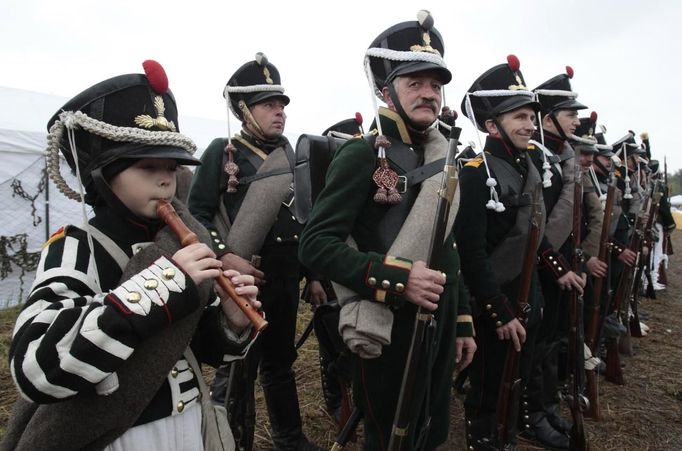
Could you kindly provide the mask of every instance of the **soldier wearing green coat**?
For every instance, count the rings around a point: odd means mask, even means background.
[[[442,86],[450,81],[451,75],[442,59],[443,42],[428,13],[420,12],[418,21],[403,22],[386,30],[372,42],[365,58],[366,69],[372,90],[386,102],[389,108],[379,108],[369,136],[352,139],[338,150],[327,172],[326,185],[317,198],[299,246],[299,258],[304,265],[312,267],[333,281],[342,304],[339,329],[344,341],[354,354],[354,395],[364,419],[364,449],[385,449],[388,443],[418,306],[435,314],[436,327],[431,329],[431,345],[418,369],[416,392],[412,394],[411,421],[408,433],[409,449],[415,448],[418,437],[422,449],[433,449],[447,439],[452,375],[457,363],[465,367],[472,358],[475,347],[470,309],[459,271],[459,259],[451,233],[443,245],[442,257],[433,269],[426,268],[427,251],[435,214],[436,192],[440,182],[448,142],[434,125],[441,105]],[[453,222],[456,209],[453,205],[447,230]],[[430,429],[424,427],[429,417]]]

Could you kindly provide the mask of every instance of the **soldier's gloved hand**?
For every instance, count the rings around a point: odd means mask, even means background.
[[[558,279],[557,282],[561,289],[566,290],[574,289],[578,290],[579,294],[583,294],[583,289],[585,285],[585,280],[580,276],[573,271],[569,271]]]
[[[586,263],[587,268],[592,276],[599,278],[602,278],[606,276],[607,268],[608,270],[608,265],[597,257],[592,256],[588,259]]]
[[[413,264],[409,274],[404,294],[407,300],[416,305],[431,311],[435,311],[440,297],[444,290],[443,286],[447,280],[444,273],[427,268],[425,262],[416,260]]]
[[[228,253],[220,257],[223,264],[223,270],[233,269],[242,274],[254,276],[255,281],[255,285],[262,285],[265,281],[265,274],[256,268],[248,261],[232,253]]]
[[[327,295],[321,282],[317,280],[312,280],[308,282],[308,288],[309,298],[307,301],[314,307],[327,303]]]
[[[618,257],[618,259],[628,266],[632,266],[635,264],[636,260],[636,253],[631,250],[626,248],[622,252]]]
[[[471,362],[477,347],[474,337],[456,337],[456,355],[457,371],[467,367]]]
[[[521,345],[526,341],[526,330],[520,321],[516,318],[497,328],[496,332],[500,340],[506,340],[511,339],[515,350],[520,353],[521,349]]]

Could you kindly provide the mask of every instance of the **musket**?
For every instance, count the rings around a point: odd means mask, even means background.
[[[388,446],[388,451],[396,451],[406,448],[409,441],[410,408],[415,385],[417,372],[423,348],[432,344],[426,342],[427,328],[435,328],[435,320],[433,314],[419,307],[415,316],[415,322],[402,380]],[[440,256],[446,232],[450,208],[457,188],[457,171],[455,158],[457,150],[458,139],[462,129],[453,125],[450,131],[449,145],[444,166],[441,187],[438,192],[436,215],[431,236],[428,255],[426,264],[430,268],[437,268],[440,262]],[[431,418],[427,418],[424,423],[425,430],[420,432],[427,434]]]
[[[162,220],[171,228],[183,247],[199,242],[197,235],[188,228],[177,214],[175,210],[171,204],[164,200],[158,200],[157,215]],[[215,280],[223,290],[236,304],[249,320],[257,331],[262,331],[268,324],[245,297],[237,293],[234,286],[230,280],[221,273]]]
[[[588,325],[585,334],[585,342],[589,348],[593,356],[597,356],[599,335],[599,328],[601,321],[600,313],[601,307],[601,301],[604,289],[604,278],[594,278],[593,285],[591,312]],[[603,262],[609,262],[610,245],[609,238],[613,208],[615,203],[616,192],[615,179],[614,177],[608,185],[603,220],[603,224],[600,236],[600,245],[598,253],[598,259]],[[600,412],[598,398],[598,392],[596,368],[595,369],[586,371],[586,391],[589,402],[589,407],[585,412],[585,416],[598,420],[600,419]]]
[[[630,333],[629,322],[622,319],[622,308],[625,300],[629,300],[635,284],[635,272],[639,265],[639,260],[641,257],[641,245],[643,238],[645,224],[644,219],[643,208],[637,215],[634,228],[627,248],[636,253],[636,263],[631,267],[626,265],[622,271],[615,295],[613,309],[626,327],[628,334]],[[607,361],[605,377],[607,381],[620,385],[624,385],[625,383],[620,362],[619,342],[627,342],[627,337],[622,337],[620,340],[616,338],[609,341],[607,348]],[[626,343],[621,343],[620,347],[627,348]]]
[[[660,201],[662,194],[658,189],[658,181],[653,184],[652,193],[649,198],[648,213],[647,221],[643,233],[643,243],[649,241],[649,253],[647,257],[642,256],[636,271],[634,279],[634,286],[631,292],[630,305],[633,314],[630,318],[629,324],[631,336],[639,338],[643,336],[639,319],[638,310],[639,289],[642,282],[642,274],[648,265],[648,261],[652,255],[652,230],[654,226],[658,210],[660,206]],[[652,283],[650,280],[648,285],[653,291]]]
[[[584,380],[584,355],[583,296],[574,288],[571,292],[569,310],[569,364],[568,368],[570,377],[569,396],[570,407],[573,423],[570,434],[569,451],[584,451],[589,450],[583,422],[583,412],[588,408],[588,400],[583,396]],[[582,207],[583,194],[582,183],[583,169],[578,162],[576,155],[573,215],[573,228],[572,232],[574,253],[572,260],[572,271],[577,274],[581,274],[584,257],[581,249]]]
[[[510,425],[515,423],[521,391],[521,379],[519,371],[519,363],[521,352],[516,350],[511,342],[508,345],[502,379],[498,395],[496,414],[496,427],[493,441],[499,450],[511,449]],[[532,210],[521,272],[519,277],[520,283],[516,307],[516,316],[525,328],[527,324],[527,317],[530,310],[529,300],[540,234],[540,230],[543,219],[542,201],[542,183],[537,183],[532,198]]]

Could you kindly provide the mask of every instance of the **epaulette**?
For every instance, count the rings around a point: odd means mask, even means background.
[[[619,170],[621,169],[616,169],[615,168],[614,173],[616,177],[621,177],[622,175],[621,171]]]
[[[483,162],[483,158],[479,156],[471,160],[467,163],[464,165],[467,167],[473,167],[478,168]]]
[[[527,149],[527,150],[531,151],[529,150],[535,150],[536,148],[537,147],[533,144],[528,144]]]
[[[55,232],[50,236],[48,240],[44,243],[42,247],[44,248],[48,246],[58,240],[63,238],[65,236],[66,232],[64,225]]]

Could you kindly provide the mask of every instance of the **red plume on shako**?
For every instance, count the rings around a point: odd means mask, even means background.
[[[157,94],[161,95],[166,93],[168,89],[168,79],[164,69],[159,63],[153,60],[145,60],[143,63],[143,67],[146,75],[152,88]]]
[[[598,117],[597,113],[596,111],[592,111],[590,115],[590,122],[592,125],[596,124]]]
[[[507,61],[510,67],[513,72],[517,72],[520,68],[520,61],[515,55],[511,54],[507,56]]]
[[[566,72],[570,80],[571,79],[572,79],[574,75],[574,71],[572,67],[570,66],[566,66]]]

